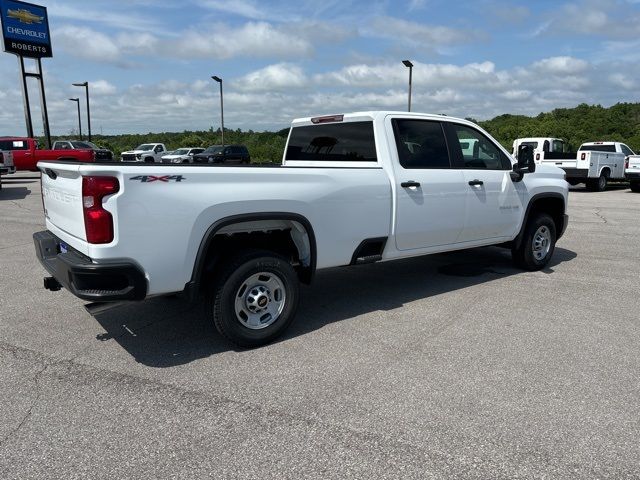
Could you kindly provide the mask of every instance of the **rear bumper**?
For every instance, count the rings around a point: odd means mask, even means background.
[[[6,166],[2,164],[0,164],[0,174],[4,175],[16,173],[16,167],[12,165],[10,166]]]
[[[59,284],[81,299],[92,301],[103,301],[143,300],[146,296],[147,290],[147,283],[143,272],[134,264],[126,261],[105,263],[94,261],[69,247],[65,251],[61,250],[61,241],[49,231],[35,232],[33,236],[37,257],[43,266]],[[52,283],[45,281],[45,286],[50,287]]]
[[[561,167],[565,172],[567,180],[568,179],[584,179],[588,178],[589,171],[588,169],[568,168]]]
[[[626,179],[631,180],[640,180],[640,171],[631,171],[627,170],[625,173],[625,175]]]

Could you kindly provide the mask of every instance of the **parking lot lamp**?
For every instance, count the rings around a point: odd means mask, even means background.
[[[77,106],[78,119],[79,133],[79,137],[81,141],[82,139],[81,121],[80,108],[80,102],[79,98],[69,98],[70,101],[76,102]]]
[[[405,67],[409,68],[409,80],[408,101],[408,110],[410,113],[411,109],[411,105],[412,83],[412,71],[413,65],[411,61],[407,60],[403,60],[402,62],[405,66]]]
[[[91,128],[90,115],[90,109],[89,94],[88,81],[86,81],[82,83],[74,83],[71,85],[81,87],[85,87],[86,98],[87,116],[88,138],[89,142],[91,142],[92,138]]]
[[[215,81],[219,83],[220,91],[220,98],[221,120],[222,141],[222,145],[223,149],[225,144],[224,139],[224,120],[223,97],[223,86],[222,84],[223,82],[221,78],[217,76],[212,76],[211,78]]]

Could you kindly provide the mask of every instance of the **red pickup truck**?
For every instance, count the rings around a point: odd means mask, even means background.
[[[0,137],[0,150],[5,150],[12,151],[14,164],[17,170],[23,170],[38,171],[36,166],[39,161],[64,160],[68,160],[84,162],[95,162],[96,158],[95,151],[90,149],[71,149],[48,150],[40,149],[37,140],[31,138],[21,137]]]

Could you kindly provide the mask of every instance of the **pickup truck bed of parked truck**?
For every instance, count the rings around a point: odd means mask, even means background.
[[[536,163],[558,166],[566,172],[566,179],[570,184],[575,185],[584,182],[590,191],[604,191],[610,180],[625,180],[625,167],[628,157],[634,155],[633,151],[626,145],[618,142],[589,142],[581,145],[577,153],[565,152],[544,152],[536,155]]]
[[[51,276],[45,279],[45,287],[54,290],[63,286],[82,299],[97,301],[141,300],[152,296],[183,292],[189,297],[205,296],[208,314],[222,334],[236,344],[249,347],[269,342],[282,333],[294,318],[298,300],[298,281],[310,283],[317,269],[376,262],[489,245],[509,246],[516,264],[531,270],[543,268],[553,255],[555,244],[566,228],[568,187],[562,169],[543,165],[536,168],[530,147],[523,147],[518,164],[490,135],[469,121],[436,115],[389,112],[363,112],[294,120],[281,167],[242,166],[213,168],[190,164],[103,164],[89,165],[41,162],[42,188],[47,230],[34,234],[37,256]],[[479,145],[470,153],[461,147],[472,140]]]
[[[0,150],[7,150],[13,152],[13,159],[17,170],[22,170],[37,171],[37,163],[41,161],[61,160],[66,161],[95,162],[96,158],[95,152],[90,149],[51,149],[53,150],[40,149],[37,140],[31,138],[15,137],[0,137]]]

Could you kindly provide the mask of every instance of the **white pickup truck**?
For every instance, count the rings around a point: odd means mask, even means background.
[[[560,168],[534,165],[530,147],[524,147],[517,164],[497,141],[472,122],[444,116],[393,112],[363,112],[294,120],[281,167],[179,165],[39,163],[47,230],[33,234],[37,256],[51,276],[45,279],[45,287],[53,291],[64,287],[80,298],[95,301],[141,300],[152,296],[183,292],[190,298],[206,297],[207,311],[220,333],[239,346],[250,347],[267,343],[280,335],[293,319],[298,304],[298,281],[310,283],[316,270],[403,258],[490,245],[509,246],[516,264],[531,271],[545,267],[567,225],[568,186]],[[473,153],[463,154],[462,143],[478,142]]]
[[[573,186],[584,182],[590,191],[605,191],[609,180],[625,180],[625,166],[628,157],[634,155],[633,151],[625,144],[618,142],[588,142],[581,145],[577,152],[544,152],[535,155],[540,164],[553,165],[563,169],[566,173],[566,180]]]
[[[155,163],[162,163],[162,157],[167,154],[167,150],[164,144],[160,143],[151,143],[149,144],[144,144],[140,145],[133,150],[122,152],[121,157],[121,162],[132,162]]]
[[[536,163],[540,163],[541,156],[545,153],[552,152],[557,153],[564,152],[565,147],[565,143],[563,139],[550,137],[530,137],[526,138],[522,138],[516,139],[513,143],[512,156],[517,159],[519,147],[522,145],[529,145],[533,150]]]
[[[3,175],[15,173],[16,169],[13,160],[13,155],[11,151],[4,151],[0,150],[0,191],[2,188],[2,177]]]

